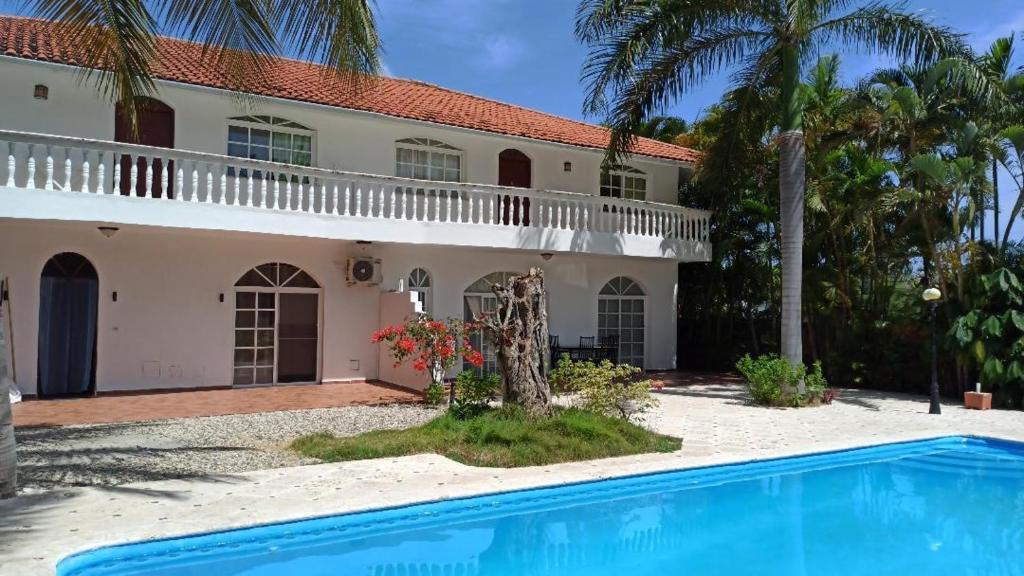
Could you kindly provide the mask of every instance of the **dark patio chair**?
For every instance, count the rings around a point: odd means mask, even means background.
[[[595,337],[591,336],[581,336],[579,340],[579,348],[594,348],[595,344]]]

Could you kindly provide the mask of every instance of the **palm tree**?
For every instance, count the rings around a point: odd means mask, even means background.
[[[153,67],[157,61],[157,21],[161,20],[166,28],[183,34],[185,38],[204,44],[204,54],[226,73],[235,90],[247,92],[273,71],[273,56],[282,54],[319,63],[338,74],[341,80],[355,83],[378,72],[381,45],[369,0],[294,0],[283,2],[235,0],[229,1],[195,0],[35,0],[29,8],[37,15],[67,27],[66,33],[86,48],[84,60],[79,63],[95,81],[97,89],[113,102],[122,104],[133,127],[137,127],[139,98],[157,93]],[[16,467],[13,427],[6,382],[0,381],[0,498],[14,496]]]
[[[606,161],[615,163],[629,150],[634,138],[632,131],[654,112],[663,108],[706,80],[723,72],[732,71],[734,82],[743,87],[778,85],[781,116],[778,138],[780,148],[779,171],[782,241],[782,354],[792,363],[802,362],[801,305],[803,226],[805,179],[805,153],[802,106],[799,87],[803,69],[816,54],[831,46],[842,45],[923,63],[947,56],[969,56],[969,48],[950,29],[932,24],[920,15],[905,12],[903,3],[870,2],[845,14],[849,0],[582,0],[577,12],[576,37],[591,48],[582,74],[589,87],[584,106],[587,113],[605,115],[612,132]]]
[[[685,119],[673,116],[664,116],[660,115],[652,117],[637,127],[635,135],[665,142],[672,143],[680,136],[689,132],[689,126]]]
[[[1006,99],[999,102],[991,114],[998,128],[1004,128],[1015,112],[1020,113],[1020,102],[1014,102],[1014,96],[1024,93],[1024,65],[1014,70],[1012,64],[1014,57],[1014,34],[1005,37],[997,38],[991,45],[988,51],[979,57],[979,65],[983,72]],[[994,207],[993,242],[998,244],[1000,239],[1000,218],[998,170],[998,158],[993,154],[991,161],[991,173]]]
[[[95,81],[96,88],[112,101],[122,104],[134,126],[137,120],[135,104],[141,97],[155,95],[154,67],[158,59],[158,30],[161,26],[203,46],[205,55],[224,71],[234,90],[247,93],[273,72],[273,56],[283,55],[319,63],[351,82],[379,72],[381,43],[377,32],[370,0],[293,0],[286,2],[263,0],[33,0],[28,9],[39,17],[66,25],[66,33],[85,48],[85,58],[80,64]]]

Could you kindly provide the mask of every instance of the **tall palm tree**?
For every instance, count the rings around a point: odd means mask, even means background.
[[[689,126],[686,120],[680,117],[659,115],[650,118],[637,127],[635,135],[661,141],[670,143],[689,131]]]
[[[214,61],[225,73],[234,90],[248,92],[273,72],[273,56],[283,55],[319,63],[352,81],[379,72],[381,42],[376,29],[371,0],[292,0],[285,2],[266,0],[32,0],[27,10],[40,17],[67,26],[66,33],[85,49],[85,58],[80,64],[95,81],[96,88],[112,101],[122,104],[134,126],[137,120],[135,103],[155,93],[154,67],[157,62],[158,33],[161,28],[204,46],[204,56]]]
[[[1004,127],[1012,120],[1015,113],[1020,114],[1021,104],[1014,101],[1014,96],[1024,92],[1024,65],[1016,69],[1012,68],[1015,50],[1014,43],[1014,34],[1005,37],[997,38],[979,59],[979,66],[995,87],[1006,98],[997,102],[995,107],[990,113],[998,130]],[[994,209],[993,214],[993,242],[998,244],[1000,240],[1000,210],[999,201],[998,158],[994,154],[991,159],[991,173]]]
[[[225,72],[234,90],[247,92],[273,71],[273,56],[284,54],[316,62],[335,72],[345,81],[357,82],[379,71],[381,43],[377,31],[370,0],[292,0],[285,2],[266,0],[34,0],[29,7],[32,13],[67,27],[66,33],[85,48],[85,59],[79,63],[95,81],[97,89],[113,102],[122,104],[133,127],[137,124],[140,97],[156,94],[154,67],[157,61],[158,24],[204,46],[204,54]],[[16,486],[16,466],[13,428],[6,381],[0,381],[0,498],[13,496]]]
[[[772,84],[779,86],[781,118],[778,137],[780,149],[779,176],[782,239],[782,354],[792,363],[802,362],[801,303],[805,157],[802,105],[798,88],[804,67],[826,48],[842,45],[922,63],[953,55],[965,57],[970,54],[961,37],[917,14],[906,13],[902,2],[871,1],[846,13],[854,0],[582,0],[577,10],[576,37],[591,48],[582,75],[589,85],[584,107],[589,114],[605,114],[612,131],[607,160],[614,163],[631,148],[633,129],[655,111],[660,110],[709,78],[732,70],[734,83],[751,87]]]

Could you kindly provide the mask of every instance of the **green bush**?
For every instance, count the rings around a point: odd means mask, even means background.
[[[793,367],[786,359],[772,353],[754,358],[746,355],[737,362],[736,367],[746,380],[751,397],[755,403],[768,406],[787,406],[798,407],[821,402],[828,385],[820,363],[816,361],[810,374],[802,363]],[[802,379],[805,386],[804,394],[798,393],[798,385]]]
[[[425,390],[425,399],[428,404],[433,405],[440,405],[445,399],[445,390],[443,384],[436,382],[431,382]]]
[[[467,418],[472,417],[480,413],[488,407],[489,402],[496,398],[501,384],[500,375],[493,373],[479,375],[473,370],[465,370],[458,375],[453,384],[456,388],[455,399],[450,409],[451,413],[457,418]]]
[[[658,402],[651,394],[652,381],[648,379],[638,379],[637,376],[642,370],[627,364],[613,364],[606,359],[598,364],[588,361],[571,361],[567,355],[563,355],[549,377],[553,390],[557,392],[573,394],[573,404],[583,410],[620,418],[628,420],[645,412],[656,406]]]

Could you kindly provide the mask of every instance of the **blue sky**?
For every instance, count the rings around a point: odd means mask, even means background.
[[[576,119],[599,120],[582,116],[583,89],[578,77],[586,52],[572,36],[577,0],[378,0],[378,20],[385,48],[385,72],[394,76],[420,80]],[[937,22],[952,26],[963,33],[978,50],[986,47],[993,39],[1013,31],[1024,32],[1024,3],[1019,0],[908,0],[908,9],[923,12]],[[717,101],[728,84],[728,78],[721,76],[684,97],[666,112],[693,120],[708,106]],[[882,58],[843,52],[844,72],[848,79],[857,78],[888,61]],[[0,0],[0,12],[19,13],[22,2]],[[1019,38],[1018,63],[1024,63],[1024,39]],[[1003,193],[1004,215],[1009,212],[1010,194]],[[1003,177],[1004,191],[1012,184]],[[1020,223],[1016,236],[1024,231],[1024,223]]]

